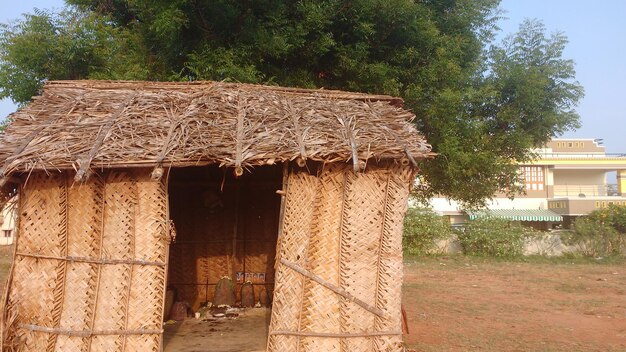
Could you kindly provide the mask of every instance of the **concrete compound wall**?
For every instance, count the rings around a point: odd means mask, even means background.
[[[569,252],[576,252],[577,248],[573,246],[569,246],[563,243],[559,234],[552,234],[548,233],[544,236],[527,240],[524,250],[524,255],[536,255],[559,256]],[[443,240],[436,241],[436,247],[432,252],[432,254],[459,254],[463,252],[462,246],[457,236],[453,234],[450,238]]]

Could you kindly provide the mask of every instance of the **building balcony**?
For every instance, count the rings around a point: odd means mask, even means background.
[[[539,158],[544,159],[578,159],[596,158],[615,159],[619,159],[626,160],[626,153],[616,153],[594,152],[540,152],[536,154]]]
[[[610,170],[626,170],[626,154],[622,153],[536,153],[537,158],[527,165],[543,165],[552,167],[555,169],[571,169],[576,170],[587,169]]]
[[[607,185],[554,185],[553,187],[554,197],[575,197],[579,198],[594,197],[610,197],[619,196],[617,189],[617,185],[613,184]]]

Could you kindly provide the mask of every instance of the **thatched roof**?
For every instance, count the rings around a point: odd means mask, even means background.
[[[173,83],[113,81],[53,81],[46,84],[41,95],[34,98],[28,106],[13,114],[11,124],[0,138],[1,178],[17,171],[75,169],[80,179],[92,168],[181,166],[211,164],[234,167],[240,172],[243,168],[292,160],[302,161],[343,162],[352,161],[357,170],[371,159],[413,160],[431,156],[430,147],[410,122],[414,115],[401,107],[403,100],[393,97],[323,90],[310,90],[218,82]]]

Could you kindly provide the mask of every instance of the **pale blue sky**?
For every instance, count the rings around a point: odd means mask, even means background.
[[[624,95],[626,82],[626,25],[623,19],[626,14],[626,0],[502,0],[501,7],[508,18],[499,22],[504,34],[515,32],[524,18],[536,18],[542,20],[550,32],[561,31],[570,39],[564,57],[573,59],[576,63],[577,78],[585,89],[585,96],[577,108],[582,118],[582,127],[574,132],[569,132],[564,136],[580,138],[603,138],[608,152],[626,152],[626,130],[624,126],[626,119],[626,99]],[[45,9],[60,8],[64,5],[63,0],[2,0],[0,7],[0,22],[5,23],[12,19],[19,18],[22,13],[31,12],[34,7]],[[6,100],[0,102],[0,119],[15,111],[15,105]]]
[[[573,59],[576,64],[577,79],[585,89],[585,96],[577,109],[582,119],[582,127],[576,131],[567,133],[565,137],[588,138],[603,138],[608,153],[626,153],[626,70],[626,23],[623,18],[626,14],[626,0],[502,0],[500,7],[506,11],[505,16],[510,18],[499,23],[504,33],[515,32],[523,18],[536,18],[542,20],[550,32],[561,31],[568,37],[569,42],[564,53],[564,57]]]

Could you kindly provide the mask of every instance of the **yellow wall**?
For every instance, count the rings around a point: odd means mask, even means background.
[[[623,196],[626,195],[626,170],[618,170],[617,175],[618,193]]]

